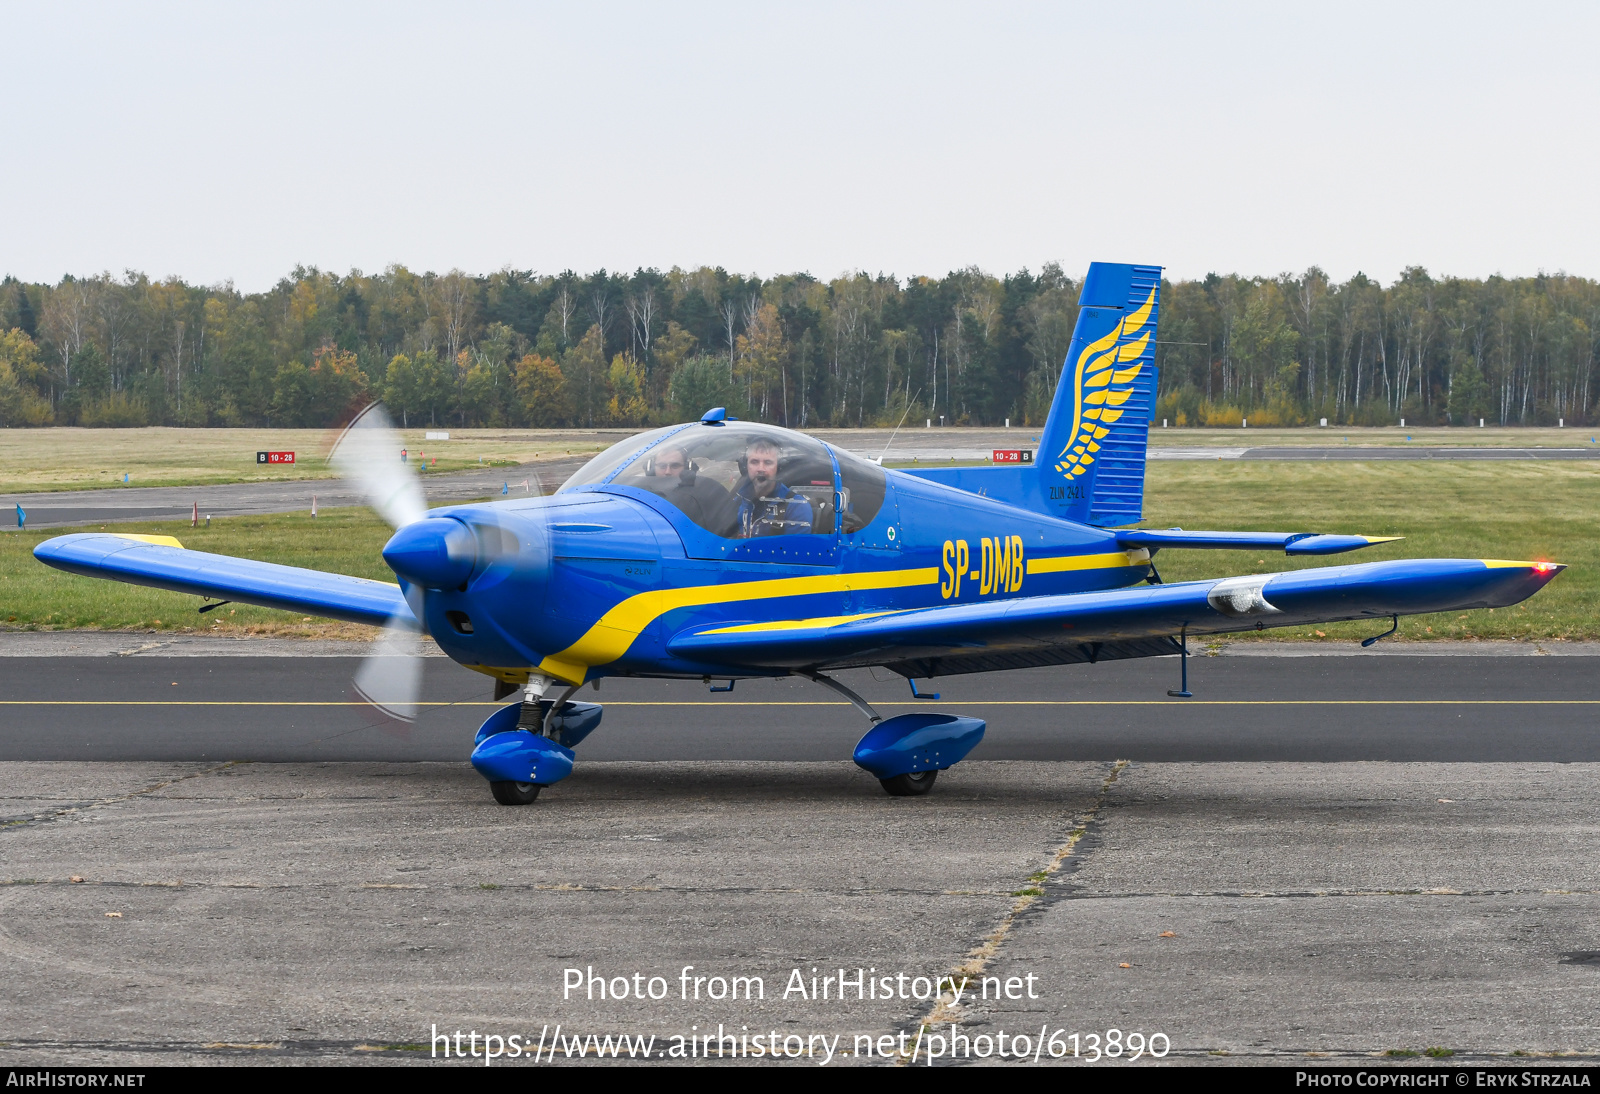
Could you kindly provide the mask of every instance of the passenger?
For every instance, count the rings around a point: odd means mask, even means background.
[[[739,486],[739,535],[744,538],[759,536],[810,533],[812,529],[813,511],[809,501],[803,496],[794,492],[777,478],[780,451],[778,445],[768,440],[757,438],[748,444],[745,454],[746,480]]]
[[[653,469],[654,476],[660,478],[672,478],[681,476],[688,468],[688,459],[686,454],[682,449],[674,448],[666,448],[661,451],[654,460]]]
[[[732,497],[724,487],[710,479],[701,479],[684,448],[663,448],[654,459],[651,471],[651,489],[676,507],[698,525],[718,535],[730,536],[737,525],[738,515]]]

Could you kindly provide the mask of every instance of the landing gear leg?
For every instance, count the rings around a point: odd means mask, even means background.
[[[883,721],[883,716],[879,713],[859,695],[837,680],[825,676],[820,673],[805,673],[809,678],[816,682],[828,687],[845,698],[871,721],[875,724]]]
[[[980,720],[950,715],[906,714],[886,721],[867,701],[839,681],[815,672],[801,674],[839,693],[875,724],[857,745],[853,758],[858,765],[877,777],[886,794],[897,797],[923,796],[932,790],[939,772],[960,761],[981,739],[986,725]],[[919,695],[914,679],[910,689],[917,698],[938,699],[937,695]]]
[[[525,689],[522,711],[519,721],[519,728],[526,728],[541,732],[543,728],[543,720],[540,715],[539,701],[554,682],[550,678],[530,673]],[[532,804],[538,797],[543,784],[528,782],[503,781],[491,781],[490,786],[492,794],[497,803],[506,806],[518,806]],[[500,689],[497,684],[497,698]]]
[[[552,729],[552,723],[560,711],[565,707],[572,696],[580,689],[581,685],[572,685],[563,691],[561,695],[551,703],[542,720],[539,731],[542,735],[551,739],[556,739],[557,735]]]
[[[551,717],[578,690],[578,686],[571,686],[546,710],[541,709],[541,701],[557,681],[540,675],[530,675],[525,687],[523,704],[518,723],[519,728],[528,730],[540,736],[552,736],[548,731]]]

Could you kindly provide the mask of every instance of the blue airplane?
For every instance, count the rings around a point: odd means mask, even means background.
[[[886,718],[829,673],[879,665],[915,681],[944,675],[1178,654],[1186,698],[1188,637],[1306,624],[1513,605],[1538,591],[1564,567],[1554,563],[1467,559],[1410,559],[1164,584],[1153,562],[1162,548],[1276,550],[1291,556],[1333,554],[1365,547],[1379,538],[1340,534],[1191,531],[1134,527],[1141,518],[1148,428],[1155,398],[1160,267],[1093,263],[1084,279],[1077,325],[1034,464],[891,470],[795,431],[729,418],[720,407],[694,422],[646,431],[599,454],[552,495],[429,509],[381,407],[370,407],[346,430],[331,457],[397,530],[382,551],[398,585],[187,550],[175,538],[86,532],[49,539],[34,550],[39,561],[69,572],[385,627],[355,686],[366,699],[396,718],[414,714],[421,663],[392,653],[428,633],[455,662],[495,679],[495,699],[523,695],[487,718],[471,758],[501,804],[526,804],[572,771],[576,745],[601,722],[601,706],[572,700],[581,686],[612,676],[715,681],[802,675],[841,694],[873,723],[853,755],[894,796],[922,795],[984,736],[983,720],[938,712]]]

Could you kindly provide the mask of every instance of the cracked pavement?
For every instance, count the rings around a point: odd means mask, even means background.
[[[1593,1054],[1600,864],[1593,855],[1600,765],[1586,764],[967,762],[948,772],[928,799],[890,799],[851,763],[593,762],[527,810],[493,806],[466,764],[0,763],[0,1061],[9,1064],[153,1064],[233,1058],[275,1062],[427,1060],[430,1027],[532,1036],[559,1021],[569,1032],[671,1034],[724,1027],[841,1036],[839,1066],[857,1034],[913,1036],[923,1020],[958,1021],[966,1035],[1119,1030],[1167,1034],[1175,1060],[1352,1062],[1394,1049],[1452,1048],[1465,1063],[1521,1052]],[[783,999],[791,969],[1034,978],[1036,1000]],[[674,988],[667,1000],[562,998],[564,969],[590,967],[608,976],[659,975]],[[765,1000],[676,999],[683,965],[704,976],[762,976]]]

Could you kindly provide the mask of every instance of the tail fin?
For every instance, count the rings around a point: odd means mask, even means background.
[[[1109,527],[1141,520],[1148,430],[1155,403],[1156,373],[1154,348],[1158,314],[1161,267],[1091,263],[1080,298],[1080,313],[1047,423],[1040,437],[1036,466],[1046,511],[1071,520]]]

